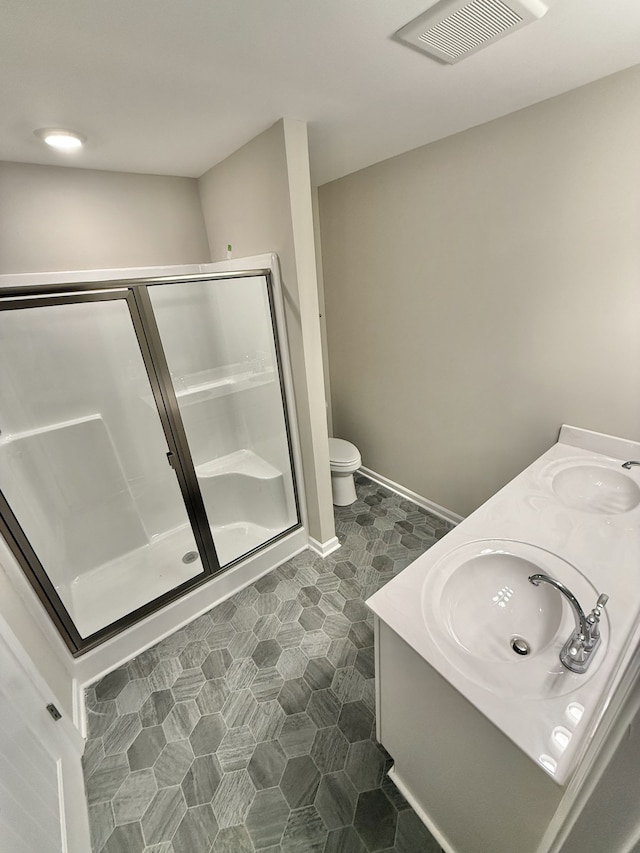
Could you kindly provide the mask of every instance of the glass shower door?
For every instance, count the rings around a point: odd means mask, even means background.
[[[269,283],[265,274],[154,284],[147,288],[175,393],[175,401],[180,413],[220,564],[226,566],[299,524],[288,428]]]
[[[137,612],[188,588],[213,569],[202,564],[190,519],[195,511],[184,503],[183,472],[167,463],[174,449],[167,415],[155,405],[159,393],[132,292],[121,290],[4,299],[0,301],[0,505],[8,532],[33,567],[40,594],[72,647],[87,647],[87,638],[104,638],[107,628]]]

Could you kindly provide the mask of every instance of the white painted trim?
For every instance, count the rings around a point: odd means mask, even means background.
[[[360,467],[360,472],[369,478],[419,506],[434,515],[444,520],[457,525],[465,518],[408,489],[365,467]]]
[[[61,718],[54,723],[55,728],[45,740],[38,738],[38,742],[46,749],[57,764],[61,825],[62,853],[86,853],[90,846],[90,834],[87,804],[81,760],[84,749],[84,741],[68,714],[63,712]],[[18,671],[28,684],[31,698],[29,703],[31,707],[29,716],[32,721],[31,708],[44,707],[52,700],[51,691],[32,659],[2,615],[0,613],[0,640],[16,662]]]
[[[34,689],[40,695],[44,706],[53,700],[58,701],[49,686],[37,668],[34,662],[0,612],[0,639],[4,640],[6,644],[25,672],[28,679]],[[63,713],[61,719],[56,722],[57,728],[62,731],[75,751],[81,756],[84,749],[84,741],[77,728],[72,722],[68,714]]]
[[[459,853],[437,824],[427,814],[398,774],[394,765],[390,769],[387,774],[402,794],[445,853]]]
[[[317,281],[322,352],[322,358],[324,378],[326,417],[329,435],[333,436],[333,414],[331,394],[326,318],[324,278],[324,270],[323,266],[318,187],[312,187],[312,201],[315,243]]]
[[[84,696],[84,690],[79,681],[75,676],[71,681],[73,724],[80,733],[82,737],[86,740],[88,736],[88,729],[86,707]]]
[[[335,535],[335,520],[333,510],[323,368],[319,300],[310,173],[308,137],[306,121],[284,118],[282,122],[293,242],[293,258],[297,283],[297,311],[298,347],[301,351],[300,375],[304,377],[299,414],[304,433],[307,437],[305,463],[307,478],[314,487],[309,494],[309,531],[321,541],[326,541]]]
[[[319,555],[323,558],[334,552],[340,548],[341,544],[336,536],[322,543],[309,536],[309,548]]]
[[[375,712],[376,734],[376,739],[381,745],[382,741],[382,710],[381,691],[380,687],[381,683],[380,640],[379,641],[380,630],[380,621],[377,615],[373,613],[374,623],[374,653],[375,693]]]
[[[56,765],[58,785],[58,807],[61,818],[60,823],[62,853],[71,853],[71,849],[69,843],[67,828],[67,821],[66,817],[67,809],[65,800],[64,772],[62,759],[58,758]]]

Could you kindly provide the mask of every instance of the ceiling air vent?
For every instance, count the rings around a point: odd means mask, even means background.
[[[442,0],[395,33],[394,38],[417,49],[442,62],[454,64],[542,16],[548,11],[546,5],[540,0],[471,0]]]

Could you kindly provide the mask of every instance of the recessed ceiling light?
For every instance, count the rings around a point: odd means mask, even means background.
[[[35,131],[35,135],[41,139],[48,145],[58,150],[77,150],[83,146],[85,138],[74,131],[58,128],[43,128]]]

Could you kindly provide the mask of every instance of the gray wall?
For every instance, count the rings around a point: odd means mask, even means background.
[[[381,163],[319,188],[334,433],[359,445],[365,466],[460,514],[468,514],[555,441],[562,422],[636,439],[640,438],[640,226],[638,195],[640,180],[640,66],[498,120]]]
[[[209,254],[196,179],[122,173],[0,162],[0,273],[14,273],[209,262]]]
[[[213,261],[224,259],[228,243],[232,245],[234,258],[275,251],[280,258],[289,349],[298,418],[302,460],[306,488],[309,533],[317,542],[326,543],[335,536],[331,493],[316,271],[306,126],[303,122],[281,120],[202,176],[198,182]]]
[[[225,260],[228,243],[232,245],[234,258],[277,251],[281,258],[283,278],[295,278],[295,268],[293,264],[293,241],[284,135],[284,123],[280,121],[236,151],[222,162],[214,166],[199,179],[199,188],[212,261]]]

